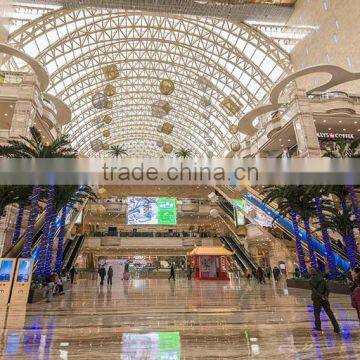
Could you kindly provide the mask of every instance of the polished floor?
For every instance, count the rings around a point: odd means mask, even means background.
[[[359,322],[347,296],[331,295],[332,306],[342,328],[342,335],[334,334],[330,324],[324,316],[323,333],[312,332],[313,313],[308,291],[287,289],[281,284],[272,283],[264,285],[235,280],[230,282],[202,282],[179,279],[174,283],[164,279],[141,279],[125,282],[115,279],[113,287],[99,287],[95,281],[82,280],[63,296],[58,296],[49,304],[44,302],[28,305],[26,312],[19,309],[10,309],[8,315],[2,314],[1,347],[1,358],[18,359],[202,359],[360,359],[360,333]]]

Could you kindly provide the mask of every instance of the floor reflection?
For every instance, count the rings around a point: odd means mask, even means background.
[[[309,299],[310,293],[304,290],[288,289],[281,284],[260,285],[252,282],[202,282],[180,279],[175,282],[164,280],[138,280],[132,281],[118,281],[111,287],[101,287],[94,281],[80,281],[72,290],[62,297],[55,297],[53,302],[49,304],[42,302],[30,305],[25,309],[11,309],[0,314],[1,334],[1,356],[10,359],[88,359],[92,358],[123,359],[243,358],[276,359],[280,356],[285,359],[360,359],[360,331],[355,311],[351,307],[348,297],[340,295],[331,295],[332,306],[342,328],[341,336],[335,335],[325,314],[322,318],[324,333],[313,332],[313,308]]]

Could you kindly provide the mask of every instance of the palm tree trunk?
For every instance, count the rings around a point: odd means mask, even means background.
[[[46,256],[44,268],[44,272],[45,276],[50,276],[51,274],[52,265],[53,253],[53,247],[55,232],[55,228],[57,215],[57,211],[55,209],[52,214],[51,223],[51,225],[49,231],[48,242],[46,250]]]
[[[65,205],[62,210],[61,218],[60,223],[60,227],[58,239],[58,245],[56,259],[54,271],[58,274],[60,274],[62,267],[63,249],[65,233],[65,225],[67,213],[67,208]]]
[[[346,244],[347,251],[349,258],[350,263],[354,261],[356,262],[357,246],[353,229],[351,229],[353,228],[349,229],[349,236],[346,237],[348,242]],[[341,198],[341,205],[343,213],[346,214],[350,215],[349,208],[348,208],[345,196],[344,196],[342,197]],[[354,259],[350,259],[350,255],[352,258]]]
[[[303,219],[304,223],[305,230],[306,234],[306,237],[308,248],[310,259],[311,267],[315,269],[319,268],[318,267],[314,250],[314,246],[313,246],[311,233],[309,219]]]
[[[347,186],[353,209],[355,216],[357,227],[360,233],[360,208],[358,202],[357,197],[354,186],[352,185],[348,185],[350,186]]]
[[[299,234],[299,229],[297,217],[295,211],[291,210],[293,211],[290,211],[290,215],[292,220],[294,232],[295,234],[296,246],[299,263],[301,273],[303,274],[307,274],[308,273],[305,261],[304,252],[302,246],[301,240]]]
[[[337,267],[335,258],[327,228],[324,225],[324,221],[323,208],[321,199],[319,196],[315,197],[315,201],[317,217],[318,217],[321,229],[322,236],[324,243],[326,251],[327,262],[328,262],[330,273],[331,278],[332,278],[338,275]]]
[[[41,242],[40,245],[40,250],[36,269],[35,274],[37,276],[43,276],[45,273],[45,264],[47,252],[47,247],[52,216],[53,210],[53,205],[55,193],[55,189],[54,186],[49,186],[49,193],[46,205],[46,209],[44,222]]]
[[[25,236],[25,241],[24,246],[22,252],[22,257],[25,258],[31,258],[32,242],[33,240],[35,223],[39,213],[40,209],[38,202],[40,198],[41,192],[41,187],[37,185],[35,186],[34,187],[33,192],[30,201],[30,211],[28,221],[27,228]]]
[[[19,203],[19,208],[15,227],[12,242],[12,244],[16,244],[20,236],[22,222],[24,213],[25,206],[22,202],[20,205]]]
[[[353,244],[353,240],[351,236],[344,236],[343,239],[344,242],[346,247],[346,252],[348,256],[350,264],[350,267],[353,268],[357,266],[356,255],[356,254]]]

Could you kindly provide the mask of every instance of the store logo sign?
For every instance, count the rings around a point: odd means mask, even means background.
[[[328,139],[332,140],[341,139],[350,139],[350,140],[354,139],[354,135],[352,134],[334,133],[319,133],[317,134],[318,138],[323,139]]]

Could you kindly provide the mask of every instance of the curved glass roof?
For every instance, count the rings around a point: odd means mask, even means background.
[[[233,135],[229,132],[229,126],[238,122],[242,115],[248,112],[266,98],[274,84],[291,65],[287,53],[257,29],[245,24],[234,24],[225,20],[184,16],[166,16],[109,9],[60,9],[49,10],[41,16],[25,23],[10,34],[9,43],[38,59],[47,69],[51,77],[49,92],[65,101],[72,111],[73,119],[63,130],[71,135],[74,146],[86,156],[96,156],[90,143],[98,138],[110,145],[119,144],[128,149],[129,156],[163,156],[162,148],[156,145],[159,139],[174,146],[175,150],[182,147],[192,149],[195,156],[205,156],[210,153],[220,157],[230,151],[231,142],[240,140],[241,134]],[[114,106],[110,109],[95,109],[91,101],[94,94],[103,91],[108,83],[115,87],[116,95],[110,98]],[[221,105],[224,98],[229,96],[243,106],[235,116],[229,115]],[[160,100],[168,101],[171,111],[166,115],[159,116],[152,111],[152,105]],[[161,93],[159,86],[162,79],[171,79],[176,87],[173,93],[166,96]],[[102,67],[116,64],[120,75],[114,80],[107,80],[103,73]],[[158,133],[158,126],[165,122],[175,125],[170,135]],[[110,124],[105,124],[102,120],[106,114],[113,118]],[[104,130],[109,130],[111,136],[104,138]]]

